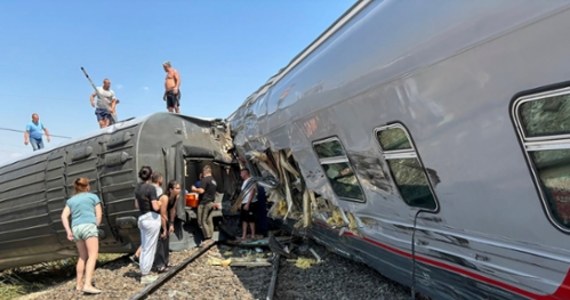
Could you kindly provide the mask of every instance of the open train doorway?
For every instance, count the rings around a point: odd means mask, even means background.
[[[213,210],[209,215],[214,226],[213,240],[224,239],[223,234],[220,234],[220,229],[225,220],[233,216],[230,210],[237,193],[237,189],[239,185],[239,165],[220,162],[208,157],[199,157],[188,155],[183,158],[183,178],[180,183],[183,191],[177,207],[178,211],[177,216],[182,221],[177,228],[179,228],[175,233],[176,238],[171,238],[170,247],[171,251],[178,251],[190,248],[199,245],[204,238],[203,234],[198,222],[198,207],[202,195],[192,191],[192,187],[201,187],[202,183],[202,171],[205,166],[210,166],[212,171],[212,176],[216,186],[216,192],[215,203],[219,204],[219,209]]]

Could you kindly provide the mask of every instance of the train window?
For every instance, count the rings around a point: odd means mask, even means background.
[[[399,191],[402,198],[408,205],[433,210],[437,208],[436,201],[425,170],[420,161],[407,131],[401,124],[393,124],[377,129],[376,133],[379,144],[383,151],[384,158],[387,162],[394,181]]]
[[[317,144],[314,145],[314,148],[319,158],[327,158],[341,156],[345,156],[344,150],[343,150],[342,146],[339,141],[335,140],[331,140],[330,142],[325,142]]]
[[[570,133],[570,118],[568,117],[570,112],[570,95],[566,94],[521,103],[519,111],[521,122],[523,126],[525,137],[543,137]]]
[[[406,149],[410,149],[412,148],[409,140],[405,132],[402,128],[396,128],[387,128],[381,131],[378,131],[377,136],[383,150],[386,151],[399,150]]]
[[[346,200],[353,201],[357,201],[361,202],[365,201],[364,194],[348,158],[339,140],[335,138],[330,138],[325,140],[316,142],[313,145],[315,151],[326,176],[329,180],[335,194]]]
[[[513,114],[519,135],[523,144],[528,159],[538,188],[540,197],[550,220],[559,228],[566,231],[570,231],[570,117],[570,88],[563,89],[519,98],[514,104]]]

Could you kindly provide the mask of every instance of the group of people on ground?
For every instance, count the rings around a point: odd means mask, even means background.
[[[141,283],[145,284],[154,281],[157,277],[150,274],[153,269],[159,273],[167,270],[169,262],[169,237],[174,231],[174,224],[176,213],[176,203],[179,197],[181,189],[181,184],[174,180],[168,182],[166,191],[162,193],[162,175],[152,171],[151,166],[143,166],[140,170],[138,175],[141,181],[135,188],[135,205],[140,211],[140,215],[138,219],[138,226],[140,231],[141,241],[140,249],[135,255],[139,264],[141,273]]]
[[[102,85],[95,90],[90,96],[90,105],[94,108],[97,121],[100,128],[108,127],[118,121],[117,112],[117,105],[120,101],[116,98],[116,94],[111,88],[111,81],[107,78],[105,78]],[[167,111],[175,113],[180,113],[180,102],[181,94],[180,90],[181,80],[178,70],[174,69],[168,60],[162,64],[163,68],[166,73],[164,94],[163,99],[166,103]],[[39,114],[33,113],[31,122],[27,124],[24,134],[24,145],[30,143],[35,151],[44,148],[43,139],[42,137],[44,132],[49,143],[50,137],[48,130],[39,120]]]
[[[141,244],[135,255],[141,257],[136,261],[139,265],[141,274],[141,283],[145,284],[156,280],[156,276],[150,275],[152,269],[159,273],[167,270],[169,262],[169,237],[174,231],[174,222],[176,214],[176,202],[180,193],[181,186],[176,180],[168,182],[166,191],[162,192],[162,175],[154,171],[148,166],[143,166],[138,174],[141,181],[136,187],[134,192],[135,200],[135,206],[141,211],[138,220],[138,225],[141,236]],[[102,220],[102,207],[100,198],[95,194],[90,192],[89,178],[77,178],[74,182],[75,195],[68,199],[61,215],[61,219],[67,235],[68,240],[75,242],[79,255],[76,267],[76,290],[88,294],[97,294],[102,292],[93,286],[93,275],[99,251],[99,232],[98,228]]]
[[[150,166],[142,166],[138,173],[140,183],[135,187],[134,194],[135,201],[134,205],[140,212],[137,224],[140,230],[141,244],[131,259],[140,265],[141,283],[146,284],[150,283],[157,279],[157,275],[151,275],[152,270],[160,273],[166,271],[169,265],[169,237],[175,230],[174,224],[176,217],[176,204],[181,194],[181,185],[175,180],[169,181],[164,192],[162,188],[163,180],[162,174],[153,171]],[[68,199],[61,215],[62,223],[66,231],[68,240],[75,242],[79,255],[76,267],[77,276],[76,281],[76,290],[89,294],[97,294],[102,291],[93,286],[93,275],[99,251],[98,228],[102,221],[102,204],[100,198],[95,194],[90,192],[90,180],[86,178],[77,178],[74,182],[75,195]],[[207,242],[212,239],[214,227],[211,214],[215,209],[221,209],[221,204],[216,202],[216,196],[217,184],[212,175],[212,169],[210,165],[204,165],[199,181],[190,190],[200,195],[198,209],[198,223],[204,238],[203,242]],[[241,169],[240,174],[243,181],[240,208],[240,216],[243,232],[241,240],[247,240],[247,233],[249,229],[251,239],[255,239],[256,227],[255,222],[256,208],[258,197],[257,185],[251,177],[248,169]]]

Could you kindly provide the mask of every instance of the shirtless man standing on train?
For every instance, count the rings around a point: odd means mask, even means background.
[[[166,60],[163,64],[164,71],[166,72],[165,85],[165,92],[163,98],[166,102],[168,111],[171,112],[180,113],[180,108],[179,110],[181,93],[179,88],[181,83],[180,76],[177,70],[172,67],[170,62]]]

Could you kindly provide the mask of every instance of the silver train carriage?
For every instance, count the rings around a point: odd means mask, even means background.
[[[388,1],[359,1],[286,66],[255,92],[228,118],[240,157],[254,167],[258,176],[276,177],[282,185],[270,198],[284,208],[277,216],[300,223],[310,236],[339,253],[371,266],[386,276],[434,299],[570,299],[570,44],[565,36],[570,28],[570,2],[522,0],[510,1]]]
[[[76,255],[75,245],[67,240],[60,218],[65,202],[73,193],[73,180],[78,177],[88,177],[91,181],[91,191],[99,195],[103,203],[103,223],[100,229],[100,252],[134,252],[141,242],[137,224],[138,211],[134,206],[134,188],[138,181],[137,174],[141,166],[148,165],[164,175],[164,184],[175,178],[187,189],[197,178],[202,166],[207,163],[213,166],[213,175],[218,183],[219,196],[223,197],[226,190],[231,191],[235,185],[235,177],[227,170],[232,167],[233,159],[227,152],[232,146],[228,128],[221,122],[216,120],[210,121],[167,113],[157,113],[147,117],[121,122],[87,137],[75,140],[52,149],[37,152],[13,162],[0,166],[0,269],[31,264]],[[195,246],[195,231],[187,226],[196,214],[181,199],[178,203],[178,218],[176,234],[171,238],[171,249],[177,250]]]

